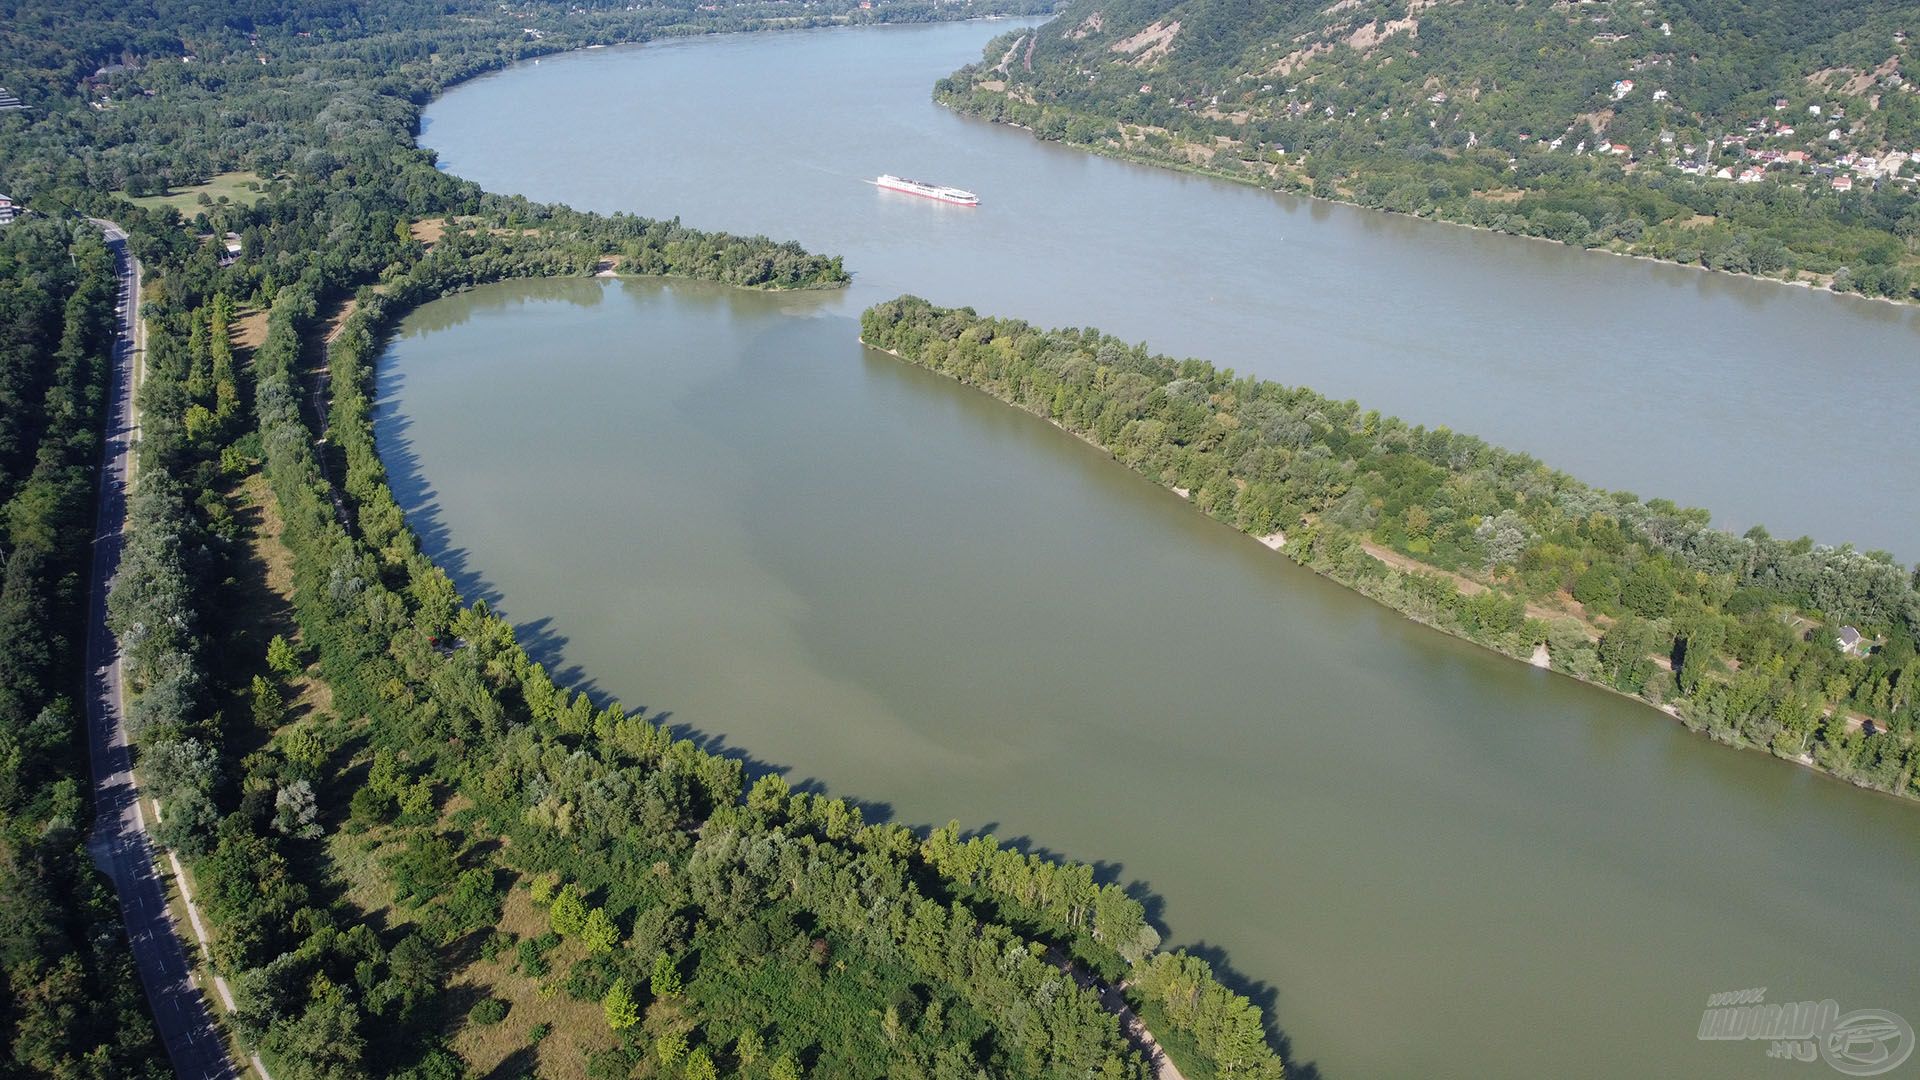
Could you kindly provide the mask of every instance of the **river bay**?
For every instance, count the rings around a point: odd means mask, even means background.
[[[1305,200],[1101,158],[935,107],[930,88],[1014,21],[709,37],[548,57],[457,87],[427,110],[420,139],[449,171],[489,188],[596,210],[680,217],[690,225],[799,240],[815,250],[844,255],[856,281],[833,308],[844,315],[903,292],[1049,325],[1092,325],[1173,354],[1190,355],[1527,451],[1590,482],[1709,508],[1721,524],[1920,556],[1920,469],[1912,464],[1912,434],[1920,428],[1920,310]],[[886,171],[979,191],[976,211],[876,190],[861,182]]]
[[[1712,746],[1643,706],[1433,633],[1299,568],[1039,420],[857,344],[850,298],[832,294],[765,295],[685,282],[564,280],[491,285],[420,308],[397,331],[380,368],[377,434],[403,508],[468,594],[498,603],[540,657],[606,696],[911,825],[959,820],[1142,884],[1169,939],[1222,960],[1286,1031],[1293,1059],[1328,1077],[1817,1077],[1827,1066],[1768,1059],[1766,1043],[1701,1042],[1695,1035],[1709,994],[1764,986],[1769,1003],[1824,999],[1920,1018],[1920,837],[1914,808],[1761,756]]]

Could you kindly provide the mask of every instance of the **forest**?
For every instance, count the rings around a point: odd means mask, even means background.
[[[1276,545],[1289,557],[1416,619],[1521,659],[1544,647],[1554,670],[1642,698],[1720,742],[1762,749],[1870,787],[1913,798],[1920,708],[1920,574],[1885,554],[1775,538],[1758,526],[1741,536],[1711,528],[1707,512],[1591,487],[1534,459],[1443,428],[1417,426],[1300,388],[1239,376],[1199,360],[1173,360],[1089,329],[1049,330],[905,297],[868,309],[862,320],[863,341],[1060,425],[1153,480],[1181,492],[1203,513]]]
[[[1920,19],[1898,0],[1832,5],[1755,0],[1735,4],[1599,0],[1532,10],[1493,0],[1434,5],[1377,0],[1263,3],[1223,0],[1078,0],[1034,33],[1014,31],[989,43],[982,59],[937,84],[935,98],[952,107],[1094,151],[1358,205],[1602,249],[1900,299],[1920,296],[1920,205],[1909,155],[1920,154]]]
[[[741,3],[705,13],[694,6],[161,3],[34,8],[0,31],[0,72],[30,108],[0,115],[0,185],[30,210],[0,235],[0,474],[8,517],[1,710],[0,953],[9,992],[0,1005],[0,1072],[31,1077],[165,1075],[108,886],[87,865],[76,622],[112,321],[113,264],[82,211],[121,222],[147,271],[136,478],[109,619],[123,649],[142,789],[160,813],[154,835],[182,859],[212,936],[210,966],[234,991],[228,1033],[279,1079],[532,1074],[604,1077],[1148,1077],[1151,1068],[1096,991],[1118,981],[1189,1077],[1280,1077],[1267,1018],[1199,958],[1164,949],[1131,887],[979,836],[868,819],[856,803],[786,781],[777,766],[708,751],[697,733],[558,684],[484,605],[468,605],[416,541],[389,492],[368,421],[370,377],[386,331],[409,307],[486,280],[601,272],[697,277],[753,289],[834,288],[848,280],[840,261],[784,243],[490,195],[440,172],[412,140],[421,104],[450,83],[542,51],[663,34],[976,13],[968,4]],[[187,211],[136,197],[241,176]]]

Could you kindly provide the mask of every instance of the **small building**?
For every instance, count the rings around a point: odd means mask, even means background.
[[[22,211],[8,196],[0,195],[0,226],[9,225],[21,215]]]
[[[4,87],[0,87],[0,111],[24,110],[27,108],[17,95]]]
[[[1841,175],[1833,178],[1832,183],[1832,187],[1834,191],[1843,193],[1850,192],[1853,187],[1853,179],[1851,176]]]
[[[1860,631],[1852,625],[1845,625],[1839,630],[1836,637],[1836,643],[1841,652],[1856,656],[1863,648],[1864,638]]]

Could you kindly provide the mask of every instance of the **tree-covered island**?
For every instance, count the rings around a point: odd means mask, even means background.
[[[1777,539],[1758,526],[1739,536],[1709,527],[1707,512],[1591,487],[1534,459],[1446,429],[1417,426],[1300,388],[1241,376],[1199,360],[1174,360],[1089,329],[1049,330],[905,297],[871,308],[862,316],[863,341],[1053,422],[1185,497],[1199,510],[1267,542],[1293,559],[1412,617],[1501,652],[1642,698],[1720,742],[1759,748],[1876,789],[1914,798],[1920,704],[1920,575],[1886,554]]]

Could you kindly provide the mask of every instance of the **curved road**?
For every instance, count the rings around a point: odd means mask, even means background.
[[[120,276],[118,307],[120,322],[107,401],[108,419],[99,478],[86,633],[86,708],[96,822],[88,845],[93,861],[115,884],[132,951],[159,1031],[178,1076],[190,1080],[237,1077],[223,1033],[214,1022],[205,997],[192,976],[188,956],[168,904],[168,885],[155,864],[159,848],[150,840],[131,768],[131,753],[124,718],[120,657],[116,640],[107,626],[106,598],[120,560],[132,445],[137,434],[132,399],[141,269],[128,250],[126,233],[110,222],[96,220],[116,258]]]

